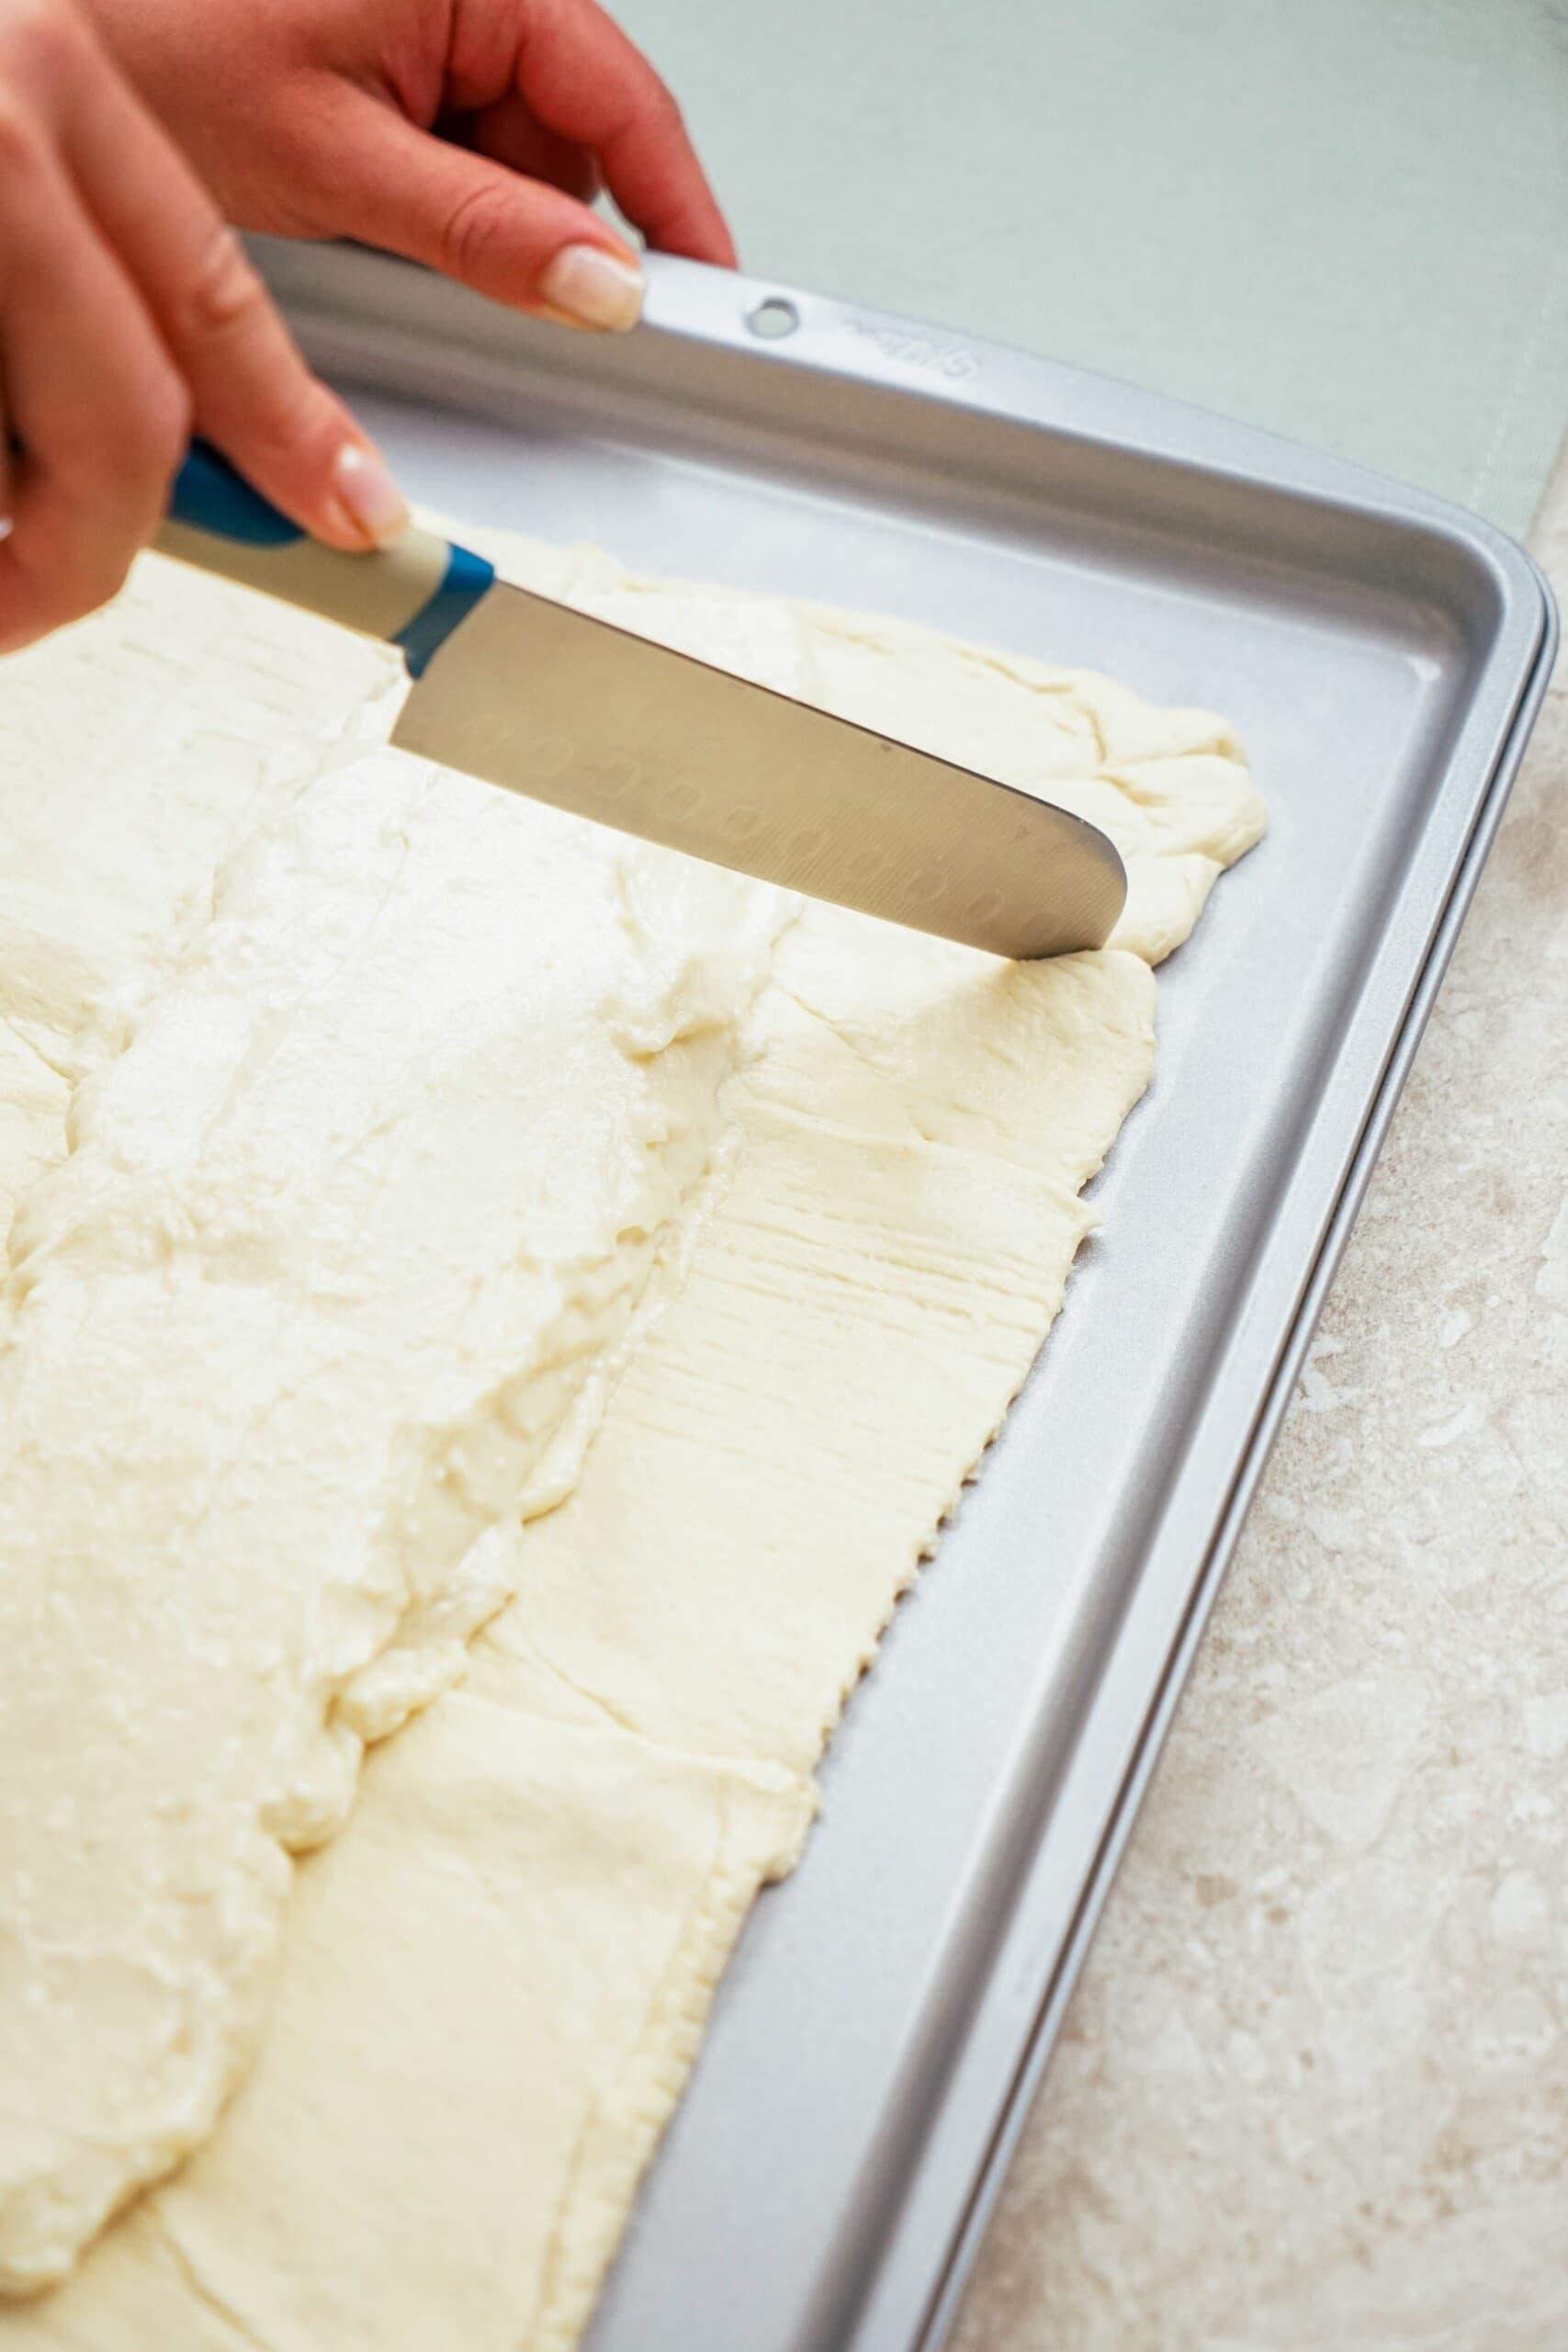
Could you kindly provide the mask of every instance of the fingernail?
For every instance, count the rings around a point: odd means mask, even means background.
[[[334,466],[334,490],[350,525],[374,547],[388,547],[396,541],[407,528],[411,519],[408,505],[380,455],[373,449],[351,442],[341,449]]]
[[[552,310],[579,325],[594,330],[625,331],[637,324],[643,300],[643,276],[637,266],[592,244],[573,244],[558,251],[540,279],[540,295]]]

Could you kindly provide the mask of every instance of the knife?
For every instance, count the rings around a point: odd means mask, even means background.
[[[269,504],[209,445],[194,442],[177,477],[158,549],[399,647],[413,683],[390,738],[395,745],[554,806],[756,877],[1016,959],[1034,958],[1102,946],[1124,904],[1126,876],[1114,844],[1090,822],[1032,796],[498,579],[484,558],[413,526],[389,550],[344,554],[315,541]]]

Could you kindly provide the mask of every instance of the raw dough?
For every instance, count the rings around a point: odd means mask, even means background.
[[[1147,1078],[1154,959],[1186,933],[1219,867],[1257,836],[1261,814],[1232,739],[1204,714],[1156,712],[1105,683],[953,647],[918,631],[626,578],[603,558],[514,548],[513,574],[1066,799],[1116,831],[1134,880],[1119,946],[1027,971],[815,907],[784,937],[760,1012],[761,1050],[724,1102],[741,1142],[682,1285],[642,1333],[574,1497],[516,1540],[487,1536],[474,1589],[440,1600],[468,1540],[516,1514],[531,1466],[526,1444],[485,1465],[478,1515],[389,1574],[346,1498],[325,1544],[284,1542],[302,1462],[338,1464],[335,1442],[265,1441],[244,1498],[281,1566],[259,1609],[228,1541],[201,1555],[172,1543],[209,1423],[247,1429],[256,1382],[287,1410],[322,1246],[347,1254],[375,1405],[347,1387],[366,1431],[465,1422],[475,1384],[441,1415],[465,1293],[504,1284],[558,1142],[509,1190],[493,1128],[409,1183],[370,1247],[337,1160],[357,1136],[395,1135],[394,1165],[435,1149],[454,1105],[488,1121],[544,1102],[562,1136],[612,1070],[615,1109],[570,1149],[596,1206],[584,1230],[618,1271],[580,1396],[593,1406],[660,1232],[671,1242],[717,1135],[717,1080],[733,1060],[780,910],[775,895],[684,867],[687,904],[670,906],[666,861],[600,993],[609,903],[548,1002],[582,1068],[561,1086],[527,1025],[545,967],[513,960],[500,1001],[475,978],[517,943],[508,921],[536,842],[564,860],[574,904],[588,877],[657,870],[582,827],[398,761],[204,791],[199,749],[182,743],[177,771],[204,813],[188,880],[260,811],[269,820],[137,1021],[105,1012],[180,900],[154,855],[161,901],[132,890],[103,973],[40,991],[24,957],[0,959],[0,1001],[21,1049],[68,1073],[109,1056],[77,1095],[75,1151],[25,1203],[14,1354],[51,1281],[68,1283],[55,1318],[188,1269],[195,1319],[130,1321],[176,1388],[193,1463],[165,1462],[156,1574],[188,1576],[192,1608],[242,1607],[241,1640],[199,1683],[193,1714],[295,1724],[294,1761],[261,1791],[258,1736],[231,1743],[238,1786],[203,1857],[272,1912],[285,1868],[254,1827],[258,1791],[296,1845],[331,1829],[346,1798],[358,1734],[387,1730],[457,1669],[462,1639],[521,1576],[524,1593],[477,1645],[465,1690],[371,1761],[352,1831],[299,1872],[278,2005],[260,2063],[208,2149],[125,2220],[62,2293],[0,2324],[17,2346],[421,2346],[456,2332],[473,2352],[574,2341],[750,1894],[794,1858],[821,1742],[918,1555],[1030,1364],[1091,1216],[1077,1196]],[[270,1923],[245,1919],[240,1962],[203,1948],[198,2043],[120,1991],[68,2008],[109,2023],[134,2119],[116,2172],[45,2217],[15,2188],[17,2126],[0,2127],[0,2209],[28,2260],[57,2263],[126,2181],[163,2167],[209,2127],[213,2102],[253,2034]],[[611,1137],[673,1097],[682,1105],[623,1266],[624,1193],[592,1185]],[[356,986],[335,949],[399,828],[394,922]],[[30,907],[31,966],[84,956],[84,914],[48,864]],[[264,1304],[255,1343],[229,1357],[210,1297],[214,1246]],[[14,1112],[13,1163],[44,1168],[58,1147],[59,1101],[41,1080]],[[59,1864],[38,1797],[47,1727],[6,1833],[47,1885]],[[325,1670],[292,1635],[302,1599],[330,1584],[355,1596]],[[400,1287],[389,1235],[446,1232],[436,1315],[413,1274]],[[310,1101],[325,1190],[295,1181],[301,1098],[273,1075],[281,1035]],[[114,1611],[143,1604],[89,1507],[80,1539]],[[548,1494],[571,1483],[592,1413],[566,1395]],[[492,1385],[549,1321],[485,1323]],[[28,1476],[65,1477],[52,1447],[74,1407],[65,1373]],[[196,1066],[202,1132],[170,1133],[157,1077],[179,1092]],[[337,724],[387,725],[374,655]],[[128,1461],[155,1459],[163,1407],[120,1422]],[[154,615],[192,587],[148,565],[138,594]],[[441,942],[468,977],[446,994],[420,981]],[[272,609],[197,582],[264,640]],[[451,1179],[479,1187],[461,1221],[434,1216]],[[138,1744],[165,1795],[172,1751],[163,1732]],[[189,1385],[197,1333],[230,1378]],[[665,1841],[656,1928],[641,1857]],[[446,2133],[386,2125],[428,2107],[453,2118]],[[430,1352],[412,1388],[390,1362],[419,1339]],[[169,834],[133,781],[127,822]],[[24,1990],[0,1964],[0,2039]],[[102,1776],[82,1763],[73,1793],[90,1814]],[[169,1198],[201,1215],[170,1244]],[[198,1075],[224,1018],[235,1049]],[[339,1731],[321,1751],[322,1699],[337,1699]]]
[[[14,2293],[50,2282],[124,2196],[204,2137],[257,2035],[291,1852],[321,1843],[347,1813],[362,1751],[459,1673],[466,1641],[511,1589],[516,1527],[570,1490],[653,1259],[705,1172],[722,1124],[717,1098],[788,902],[779,895],[386,752],[324,775],[229,867],[210,913],[117,1055],[76,1090],[70,1155],[28,1193],[15,1219],[0,1354],[0,1833],[8,1897],[0,2071],[15,2107],[0,2211],[0,2281]]]

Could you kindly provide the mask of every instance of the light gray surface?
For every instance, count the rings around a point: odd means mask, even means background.
[[[1317,444],[1474,507],[1514,532],[1527,526],[1568,417],[1568,10],[1562,0],[615,0],[615,10],[675,85],[737,231],[746,267],[1122,376]]]
[[[1308,1277],[1325,1279],[1337,1213],[1400,1035],[1405,1048],[1474,869],[1546,622],[1539,582],[1518,552],[1416,503],[1166,403],[1000,354],[972,351],[960,401],[908,396],[931,381],[930,348],[886,322],[802,298],[802,334],[783,346],[749,345],[733,281],[682,268],[660,273],[651,311],[671,330],[585,348],[478,307],[449,287],[353,254],[276,255],[310,349],[340,377],[392,387],[360,401],[418,493],[550,535],[599,534],[637,563],[897,612],[960,632],[1108,666],[1156,698],[1209,700],[1235,717],[1270,784],[1274,835],[1221,889],[1195,940],[1161,978],[1161,1071],[1101,1182],[1110,1238],[1075,1276],[1069,1311],[833,1749],[824,1818],[798,1876],[761,1903],[723,1991],[692,2093],[656,2165],[592,2338],[600,2352],[820,2352],[912,2345],[1008,2098],[1028,2084],[1020,2064],[1104,1879],[1179,1645],[1196,1637],[1195,1595],[1212,1590],[1281,1378]]]

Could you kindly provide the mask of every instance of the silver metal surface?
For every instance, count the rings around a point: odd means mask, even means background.
[[[1214,706],[1237,723],[1273,815],[1269,839],[1219,886],[1193,940],[1161,970],[1157,1074],[1095,1189],[1106,1215],[1042,1359],[847,1717],[823,1770],[825,1808],[799,1872],[760,1902],[722,1988],[691,2092],[651,2172],[592,2335],[592,2352],[924,2352],[939,2342],[1501,810],[1555,640],[1549,597],[1527,557],[1486,526],[1377,478],[1126,387],[810,297],[673,263],[657,268],[645,331],[599,341],[533,329],[416,273],[363,255],[285,246],[265,258],[312,353],[346,384],[420,495],[551,538],[594,538],[639,566],[896,614],[973,639],[1108,671],[1156,700]],[[746,321],[775,294],[793,305],[796,327],[764,343]]]
[[[1020,960],[1102,946],[1122,910],[1127,884],[1119,854],[1100,829],[1047,802],[522,589],[497,585],[440,650],[410,695],[393,732],[395,743],[574,812],[773,883]]]

